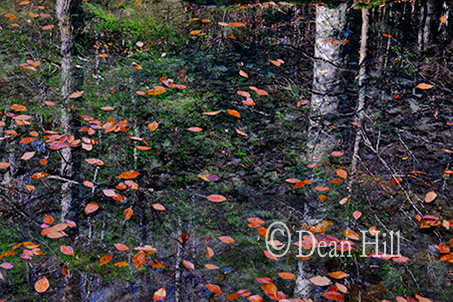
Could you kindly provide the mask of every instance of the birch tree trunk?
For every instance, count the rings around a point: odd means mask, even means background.
[[[311,104],[311,123],[309,131],[308,146],[308,161],[321,162],[325,159],[328,152],[336,143],[336,139],[323,129],[323,119],[336,114],[339,102],[343,89],[340,73],[343,61],[341,50],[340,34],[342,33],[345,23],[346,4],[344,3],[335,8],[330,8],[318,5],[316,11],[316,35],[313,74],[313,90]]]

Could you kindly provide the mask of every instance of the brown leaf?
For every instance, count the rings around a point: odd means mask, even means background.
[[[214,254],[214,251],[209,247],[207,247],[207,250],[205,255],[207,258],[211,258]]]
[[[132,260],[133,264],[137,267],[138,270],[142,270],[141,269],[144,265],[146,263],[147,253],[143,251],[140,251],[140,252],[133,256]]]
[[[227,112],[231,115],[235,117],[239,118],[241,117],[239,112],[235,110],[227,109]]]
[[[314,284],[318,286],[326,286],[330,284],[330,279],[326,277],[320,276],[317,276],[310,278],[309,281]]]
[[[136,178],[139,174],[140,176],[140,173],[132,170],[130,171],[124,172],[115,178],[124,179],[131,179]]]
[[[61,245],[60,248],[60,250],[63,254],[71,256],[74,256],[74,251],[72,247],[71,246],[67,246]]]
[[[416,88],[426,90],[426,89],[430,89],[434,87],[434,85],[432,85],[424,83],[421,83],[417,85]]]
[[[126,220],[128,220],[132,217],[133,213],[133,210],[130,208],[129,208],[125,210],[124,213]]]
[[[222,241],[222,242],[226,244],[230,244],[235,242],[234,239],[228,236],[221,236],[217,238]]]
[[[120,251],[128,251],[131,249],[125,245],[126,244],[118,243],[114,243],[114,246]]]

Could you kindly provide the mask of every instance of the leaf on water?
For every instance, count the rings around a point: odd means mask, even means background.
[[[214,251],[209,247],[207,247],[207,250],[205,255],[207,258],[211,258],[214,254]]]
[[[85,213],[88,214],[89,214],[96,211],[99,207],[97,203],[95,202],[94,202],[87,204],[87,206],[85,208]]]
[[[49,280],[45,277],[43,277],[36,282],[34,287],[37,292],[42,293],[46,291],[50,286]]]
[[[72,247],[71,246],[67,246],[61,245],[60,248],[60,250],[63,254],[71,256],[74,256],[74,251]]]
[[[235,242],[234,239],[228,236],[221,236],[217,238],[222,241],[222,242],[226,244],[230,244]]]
[[[164,211],[165,209],[165,208],[162,204],[158,203],[154,204],[152,204],[152,207],[157,210]]]
[[[337,175],[344,179],[346,179],[348,174],[345,170],[341,169],[337,169],[336,172]]]
[[[231,115],[238,118],[242,118],[241,117],[239,112],[235,110],[227,109],[227,112]]]
[[[425,201],[426,203],[430,203],[436,199],[437,195],[434,191],[429,191],[431,192],[426,193],[425,197]]]
[[[132,217],[133,213],[133,210],[130,208],[129,208],[124,211],[125,219],[128,220]]]
[[[222,294],[222,292],[219,286],[212,284],[205,284],[205,285],[208,289],[210,291],[215,294]]]
[[[148,127],[150,131],[154,131],[158,128],[159,124],[155,121],[153,122],[148,125]]]
[[[166,292],[165,288],[161,288],[157,290],[153,295],[154,302],[156,302],[160,300],[163,300],[166,296]]]
[[[343,232],[346,237],[353,240],[360,240],[360,236],[355,232],[349,229],[345,229]]]
[[[416,88],[424,90],[433,88],[435,86],[433,85],[432,85],[424,83],[421,83],[417,85]]]
[[[279,275],[279,276],[284,279],[297,279],[296,275],[292,274],[294,273],[286,272],[282,272],[277,274]]]
[[[126,244],[118,243],[114,243],[114,246],[120,251],[128,251],[131,249],[125,245]]]
[[[341,279],[345,278],[349,276],[350,275],[341,271],[338,271],[336,272],[329,273],[329,276],[335,279]]]
[[[206,198],[211,201],[214,202],[222,202],[227,200],[224,196],[217,194],[212,194],[206,197]]]
[[[68,98],[78,98],[82,96],[84,92],[85,91],[76,91],[78,92],[74,92],[69,95],[68,94]]]
[[[203,129],[198,127],[192,127],[185,129],[192,132],[199,132],[203,131]]]
[[[326,286],[330,284],[330,279],[326,277],[322,276],[317,276],[310,278],[309,281],[314,284],[318,286]]]
[[[108,254],[104,256],[100,259],[99,266],[102,266],[108,263],[112,260],[113,256],[112,254]]]
[[[359,211],[355,211],[353,214],[354,219],[356,219],[356,220],[360,218],[362,215],[363,214]]]
[[[140,176],[140,173],[132,170],[130,171],[128,171],[124,172],[115,178],[124,179],[131,179],[136,178],[139,174]]]
[[[242,70],[240,70],[239,73],[240,76],[247,78],[249,77],[247,73]]]

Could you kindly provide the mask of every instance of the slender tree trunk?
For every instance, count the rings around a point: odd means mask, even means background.
[[[361,40],[360,45],[359,60],[359,64],[360,68],[358,80],[359,90],[359,97],[357,109],[357,119],[360,126],[363,119],[364,113],[365,100],[366,92],[366,88],[363,84],[366,72],[366,66],[365,61],[367,49],[368,20],[369,13],[368,9],[362,9],[362,19]],[[356,134],[351,170],[352,174],[355,174],[357,167],[358,155],[361,137],[361,132],[360,127]]]

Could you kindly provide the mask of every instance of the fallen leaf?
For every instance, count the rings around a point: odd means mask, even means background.
[[[426,203],[430,203],[436,199],[437,195],[434,191],[429,191],[431,192],[426,193],[425,198],[426,199],[424,199]]]
[[[45,277],[43,277],[36,282],[34,287],[37,292],[42,293],[46,291],[50,286],[49,280]]]

